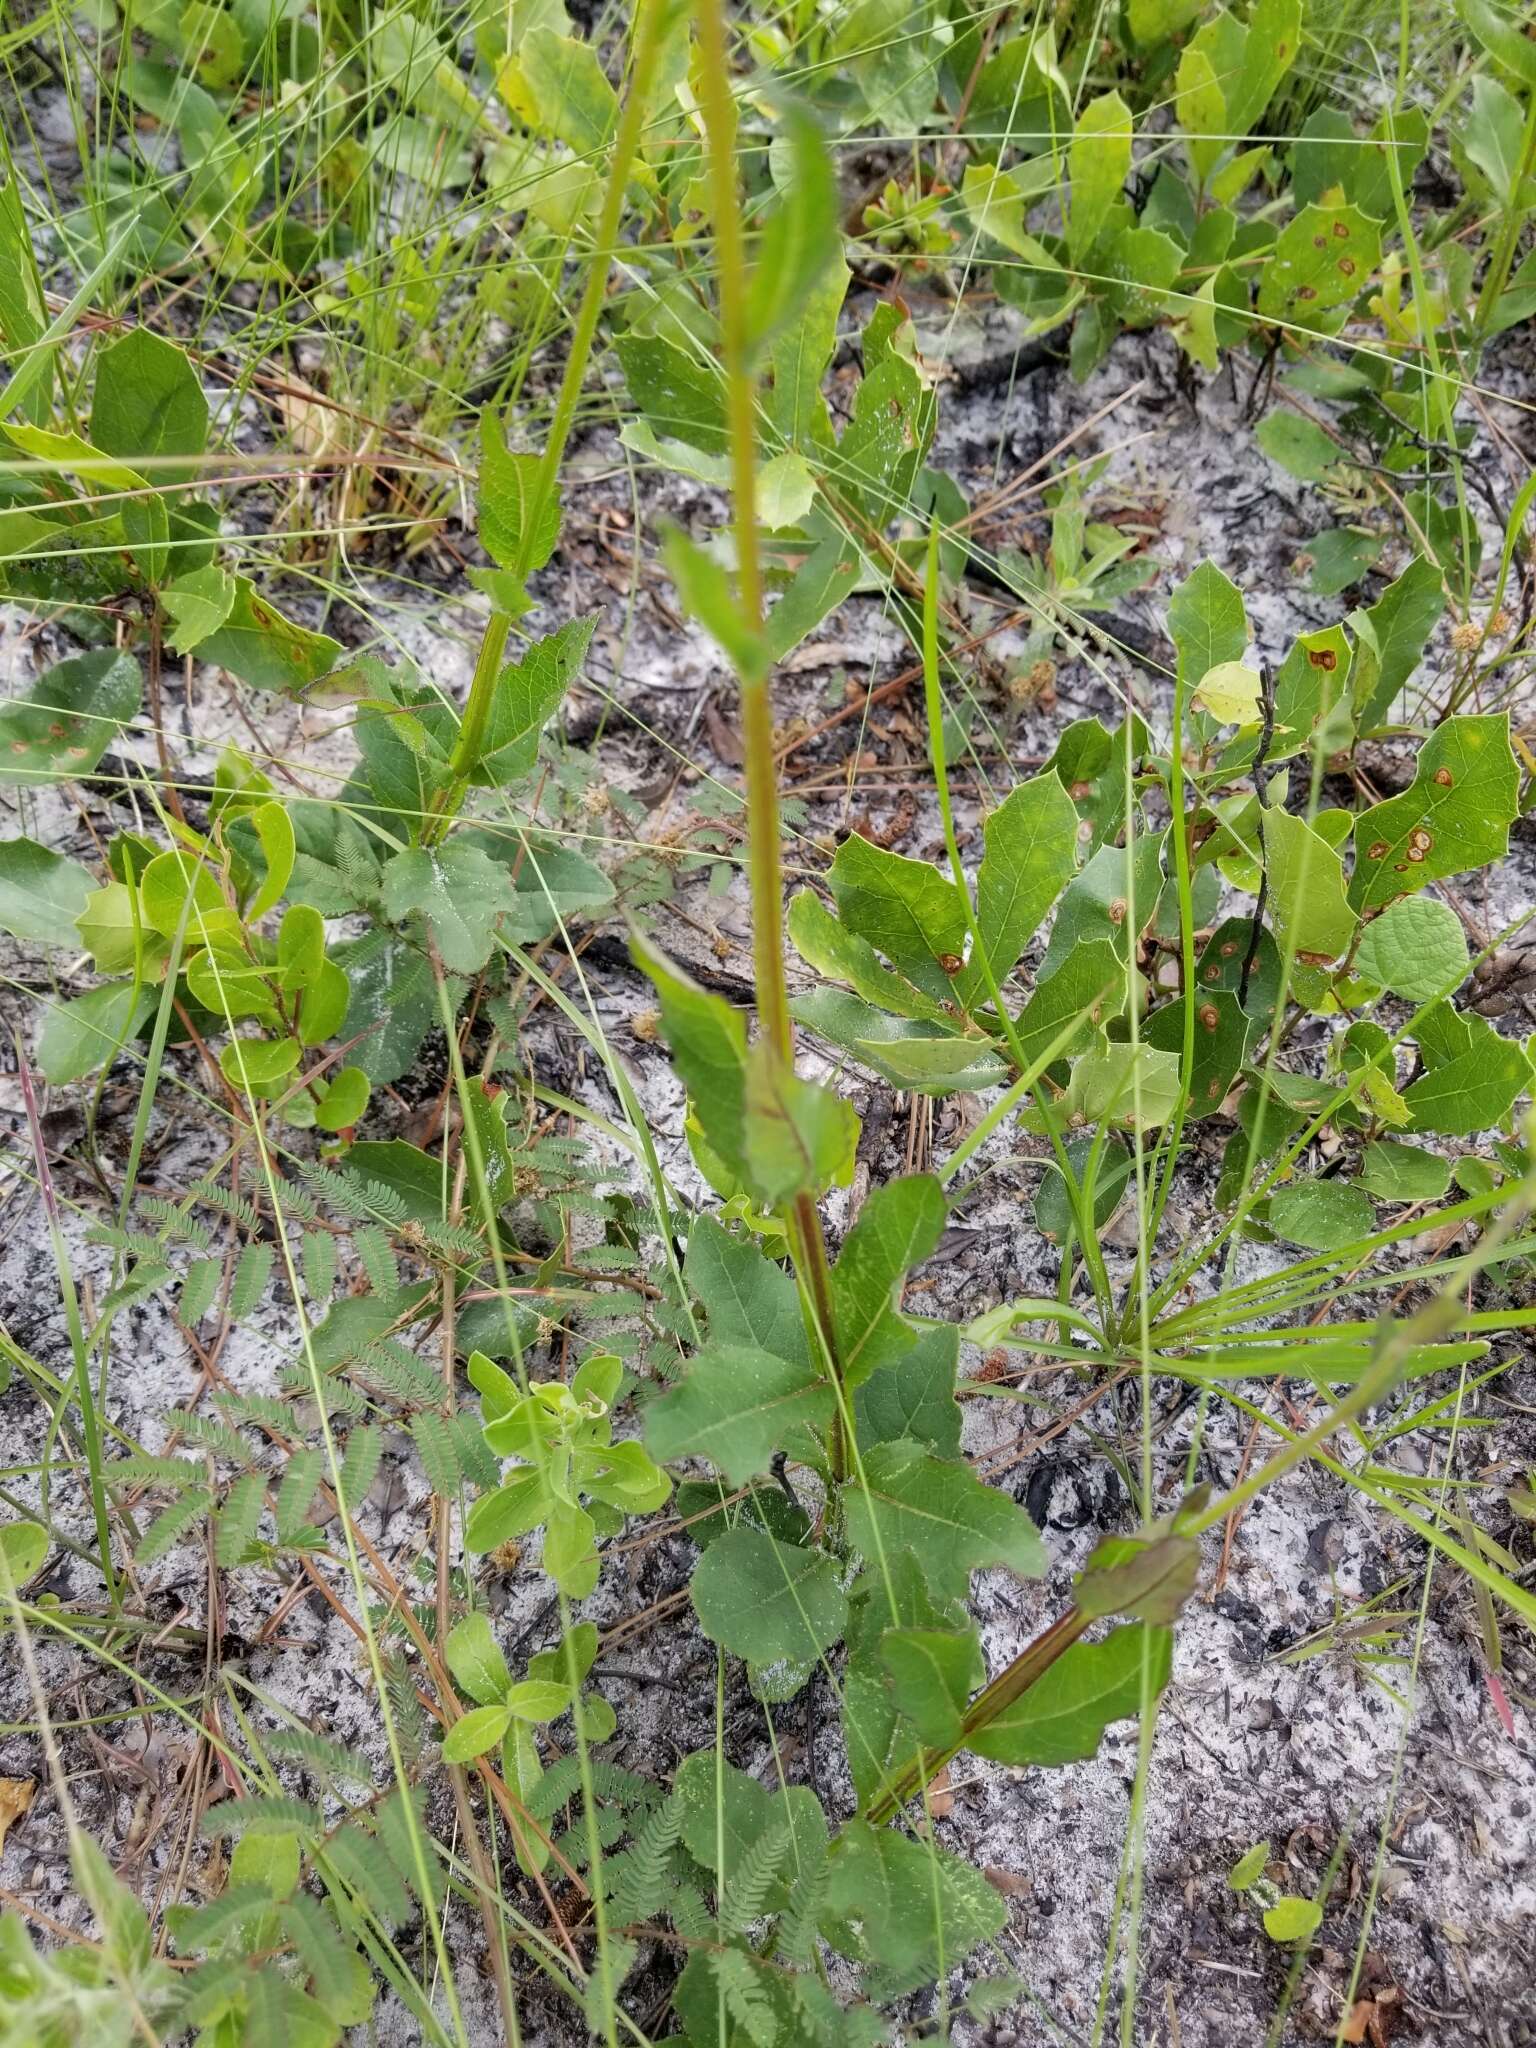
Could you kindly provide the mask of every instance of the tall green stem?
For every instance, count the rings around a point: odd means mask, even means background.
[[[593,251],[547,438],[521,526],[511,575],[521,587],[533,567],[534,549],[554,493],[591,356],[618,239],[629,176],[638,152],[656,73],[664,9],[663,0],[639,0],[632,65],[595,235]],[[511,626],[511,615],[497,610],[487,624],[477,658],[463,718],[450,760],[450,784],[422,837],[429,842],[440,838],[457,812],[482,753],[497,681]]]
[[[784,960],[784,924],[779,803],[770,688],[770,663],[763,641],[763,587],[756,504],[756,421],[748,311],[747,269],[734,154],[736,123],[730,85],[722,0],[699,0],[696,15],[700,53],[699,94],[707,140],[719,297],[722,363],[730,459],[738,605],[746,657],[739,662],[748,822],[748,866],[752,908],[754,972],[759,1021],[776,1076],[787,1079],[792,1072],[796,1048]],[[829,1448],[834,1480],[842,1481],[851,1470],[851,1418],[835,1355],[830,1266],[818,1210],[809,1192],[795,1197],[785,1218],[792,1257],[809,1299],[839,1395]]]

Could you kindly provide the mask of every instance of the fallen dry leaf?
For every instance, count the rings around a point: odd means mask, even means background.
[[[36,1781],[29,1779],[0,1778],[0,1852],[3,1852],[6,1836],[11,1825],[25,1815],[31,1806],[37,1788]]]

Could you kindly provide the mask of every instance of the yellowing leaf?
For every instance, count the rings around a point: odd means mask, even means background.
[[[0,1778],[0,1853],[3,1851],[9,1827],[25,1815],[33,1802],[37,1787],[34,1779]]]
[[[1256,721],[1260,714],[1261,679],[1257,671],[1238,661],[1228,661],[1216,665],[1204,675],[1192,700],[1195,706],[1208,712],[1224,724],[1244,725]]]

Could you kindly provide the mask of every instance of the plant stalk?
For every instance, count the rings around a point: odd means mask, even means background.
[[[763,586],[756,506],[756,420],[748,314],[747,270],[734,156],[736,121],[731,98],[723,0],[699,0],[696,13],[700,55],[699,95],[708,145],[708,165],[715,230],[722,360],[732,488],[732,526],[737,562],[737,603],[749,656],[739,666],[748,825],[748,866],[752,910],[754,975],[759,1021],[776,1080],[787,1081],[794,1071],[795,1043],[786,973],[780,814],[770,686],[771,665],[763,641]],[[828,1438],[833,1482],[842,1483],[852,1470],[852,1417],[835,1348],[830,1268],[820,1217],[813,1196],[806,1191],[795,1197],[786,1217],[791,1255],[813,1310],[837,1395],[837,1412]]]
[[[617,247],[629,175],[640,146],[662,41],[663,0],[639,0],[630,78],[616,135],[589,267],[550,426],[520,532],[511,575],[521,587],[531,570],[534,545],[554,493],[593,349],[612,262]],[[424,844],[439,841],[459,809],[481,755],[512,620],[509,613],[498,609],[488,622],[480,646],[463,717],[449,763],[451,780],[423,834]]]

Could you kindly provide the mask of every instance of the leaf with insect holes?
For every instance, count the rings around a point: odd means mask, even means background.
[[[865,331],[866,372],[855,397],[853,415],[829,465],[836,482],[878,528],[905,510],[919,469],[932,438],[937,413],[933,393],[925,388],[913,364],[894,349],[888,349],[872,370],[869,365],[869,332]]]
[[[854,833],[839,847],[827,879],[845,927],[884,955],[899,972],[937,1003],[952,1001],[954,978],[961,972],[969,928],[965,904],[956,885],[928,863],[896,855]]]
[[[1509,830],[1519,811],[1519,772],[1511,746],[1508,714],[1451,716],[1435,729],[1421,750],[1411,788],[1361,813],[1355,828],[1356,862],[1349,898],[1358,909],[1373,908],[1446,877],[1484,867],[1508,854]]]
[[[92,875],[80,864],[27,837],[0,841],[0,927],[20,940],[56,947],[72,947],[78,944],[77,924],[93,891]]]
[[[482,1612],[476,1611],[460,1619],[450,1632],[444,1646],[445,1658],[456,1685],[479,1705],[486,1706],[501,1703],[511,1684],[511,1676],[487,1616]]]
[[[651,1404],[646,1413],[646,1445],[654,1457],[663,1462],[691,1456],[707,1457],[735,1487],[765,1471],[791,1431],[807,1424],[819,1428],[830,1422],[836,1403],[832,1384],[806,1361],[780,1358],[748,1345],[711,1341],[693,1357],[684,1379]]]
[[[559,490],[551,488],[542,502],[536,505],[538,477],[543,463],[538,455],[508,449],[500,422],[489,408],[480,417],[481,457],[477,499],[479,536],[486,551],[502,570],[530,573],[546,565],[555,548],[560,530]]]
[[[621,334],[613,342],[634,402],[658,435],[716,455],[728,448],[722,383],[717,368],[659,335]]]
[[[915,1342],[913,1327],[895,1306],[895,1296],[908,1271],[934,1252],[947,1221],[948,1205],[940,1183],[931,1175],[905,1175],[871,1192],[844,1242],[832,1273],[833,1327],[843,1385],[852,1389]]]
[[[846,1624],[847,1604],[833,1559],[824,1554],[781,1543],[754,1528],[741,1525],[716,1538],[700,1558],[691,1582],[691,1598],[706,1637],[758,1668],[779,1664],[802,1665],[836,1642]]]
[[[984,854],[976,880],[976,921],[994,978],[1000,984],[1007,978],[1076,869],[1078,817],[1070,796],[1057,774],[1044,773],[1014,788],[983,825]],[[989,995],[980,960],[974,957],[954,981],[954,1000],[968,1012]]]
[[[493,953],[496,921],[512,904],[513,890],[507,872],[474,847],[457,846],[451,838],[439,846],[407,848],[391,857],[381,870],[384,912],[397,923],[413,912],[420,913],[444,966],[457,973],[478,974]]]
[[[965,1746],[973,1753],[1012,1767],[1057,1767],[1093,1757],[1108,1724],[1140,1714],[1144,1699],[1156,1700],[1171,1675],[1172,1631],[1166,1627],[1139,1624],[1115,1627],[1101,1642],[1073,1644],[1023,1693],[983,1727],[968,1736]]]
[[[1261,278],[1256,308],[1260,320],[1322,332],[1334,332],[1342,324],[1347,306],[1364,290],[1380,263],[1381,225],[1354,205],[1306,205],[1279,235]]]
[[[140,708],[141,688],[138,662],[126,653],[103,648],[56,663],[22,696],[0,705],[0,783],[37,784],[88,774]]]
[[[935,1458],[921,1445],[900,1441],[874,1446],[863,1459],[861,1475],[844,1486],[843,1500],[852,1542],[868,1560],[905,1546],[917,1555],[938,1598],[966,1597],[972,1570],[999,1565],[1022,1577],[1039,1577],[1048,1566],[1041,1537],[1026,1513],[1009,1497],[977,1480],[964,1464]]]

